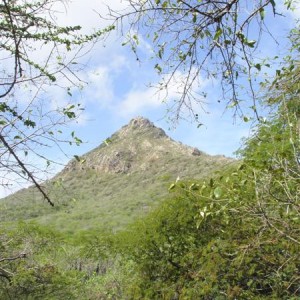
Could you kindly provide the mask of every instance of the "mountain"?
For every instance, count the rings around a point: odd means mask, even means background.
[[[35,220],[40,223],[49,225],[63,231],[76,232],[83,230],[103,228],[109,228],[117,230],[129,223],[135,218],[146,213],[169,194],[168,188],[173,181],[180,180],[198,179],[211,175],[218,170],[234,164],[236,160],[220,156],[211,156],[195,148],[184,145],[171,139],[165,132],[143,117],[138,117],[133,119],[95,149],[76,159],[71,160],[62,171],[44,185],[50,197],[56,204],[54,208],[47,205],[38,191],[32,187],[20,191],[1,201],[0,210],[0,217],[2,221],[9,222],[17,220]]]

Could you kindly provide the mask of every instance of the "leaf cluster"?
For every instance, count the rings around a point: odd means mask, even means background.
[[[300,220],[299,199],[300,193],[299,132],[299,93],[298,84],[293,81],[299,72],[295,70],[275,80],[278,97],[272,99],[277,111],[258,124],[254,135],[246,141],[244,149],[239,152],[243,161],[238,168],[232,168],[204,181],[177,182],[169,186],[173,196],[145,219],[136,223],[125,233],[129,241],[125,256],[134,261],[141,280],[134,284],[136,293],[133,298],[154,299],[296,299],[300,296],[299,284],[300,264],[299,256],[300,244],[299,237]]]
[[[254,114],[258,117],[256,110],[257,92],[255,85],[255,79],[262,70],[270,67],[270,63],[265,60],[258,60],[254,53],[262,42],[261,38],[265,32],[270,32],[264,20],[277,15],[276,1],[253,1],[249,3],[237,0],[217,1],[172,0],[160,1],[149,0],[143,1],[130,0],[128,9],[120,12],[111,10],[111,19],[121,27],[125,38],[123,45],[129,45],[135,54],[139,57],[139,44],[141,36],[146,37],[154,52],[153,63],[155,69],[161,77],[161,81],[158,87],[161,91],[171,89],[175,82],[180,88],[180,94],[179,99],[174,99],[174,105],[170,104],[170,111],[175,121],[184,116],[187,110],[197,122],[198,104],[204,104],[207,93],[202,81],[207,78],[221,82],[222,93],[216,97],[235,109],[235,113],[243,116],[243,103],[246,98],[252,100]],[[287,9],[291,9],[293,0],[286,4]],[[166,91],[166,101],[169,95]],[[129,28],[125,26],[128,22]],[[180,74],[184,74],[181,79]]]

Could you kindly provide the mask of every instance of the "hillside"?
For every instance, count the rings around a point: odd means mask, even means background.
[[[118,299],[277,299],[299,299],[299,177],[298,164],[292,159],[280,160],[287,157],[294,158],[294,149],[290,143],[285,143],[289,137],[289,127],[284,124],[264,125],[245,150],[243,162],[239,162],[219,156],[213,157],[193,148],[185,146],[172,140],[161,130],[144,118],[136,118],[113,135],[97,148],[77,159],[70,161],[64,169],[45,185],[55,204],[54,208],[50,207],[32,187],[3,200],[1,208],[1,231],[0,299],[88,299],[95,300]],[[273,157],[290,167],[274,169],[272,162]],[[268,138],[275,132],[279,132],[284,140]],[[287,199],[289,204],[277,199]],[[27,220],[20,223],[15,220]]]
[[[71,160],[62,171],[51,180],[45,184],[45,188],[55,203],[55,208],[48,206],[36,189],[31,187],[20,191],[2,200],[0,208],[0,217],[3,223],[18,220],[35,220],[42,224],[49,224],[53,227],[65,231],[76,232],[93,228],[111,228],[115,230],[121,228],[133,220],[138,216],[147,212],[158,204],[160,200],[168,195],[168,188],[170,184],[178,179],[182,180],[202,178],[230,165],[236,161],[222,156],[211,156],[202,152],[198,149],[186,146],[171,139],[162,129],[155,127],[153,123],[141,116],[133,119],[99,146],[76,160]]]

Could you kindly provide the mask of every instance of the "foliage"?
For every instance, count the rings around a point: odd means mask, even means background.
[[[206,93],[204,81],[207,77],[221,82],[222,92],[221,99],[238,114],[243,115],[244,103],[249,103],[248,98],[252,99],[252,109],[256,118],[260,117],[257,111],[258,90],[256,83],[260,75],[274,63],[274,58],[271,63],[265,57],[260,58],[255,54],[266,37],[265,32],[270,32],[267,23],[273,17],[280,17],[277,1],[253,1],[249,2],[239,0],[215,1],[173,0],[159,1],[149,0],[143,1],[129,0],[129,9],[120,11],[111,11],[111,19],[122,28],[122,32],[125,36],[125,41],[139,57],[138,50],[139,44],[145,37],[152,47],[154,54],[154,67],[161,76],[159,90],[172,89],[174,84],[178,91],[178,98],[170,108],[175,120],[179,118],[188,110],[197,122],[199,106],[194,104],[200,103],[200,107],[205,103]],[[296,1],[284,1],[286,9],[292,9]],[[165,97],[168,99],[168,92]]]
[[[288,236],[280,234],[261,217],[255,196],[256,183],[251,179],[252,171],[243,165],[239,169],[204,183],[178,184],[174,196],[157,210],[131,228],[126,235],[128,240],[127,256],[135,262],[140,276],[140,281],[132,284],[138,286],[139,294],[132,298],[137,299],[191,299],[195,298],[208,299],[296,299],[299,294],[299,245],[290,240]],[[289,217],[283,217],[284,222],[289,222],[290,229],[294,225],[293,234],[297,234],[299,223],[295,224]]]
[[[45,228],[32,224],[20,224],[13,230],[1,231],[0,287],[0,293],[1,299],[52,299],[57,298],[72,299],[77,298],[81,287],[82,290],[82,282],[83,276],[66,264],[62,258],[64,254],[61,247],[63,245],[62,236],[55,232]]]
[[[212,177],[207,176],[204,180],[176,181],[169,187],[170,197],[145,217],[117,233],[95,230],[78,235],[73,239],[45,229],[39,226],[23,225],[12,232],[10,236],[2,234],[1,284],[2,290],[14,297],[31,297],[32,299],[58,297],[84,299],[266,299],[299,299],[299,273],[300,267],[299,254],[299,164],[298,160],[299,146],[299,119],[297,91],[292,89],[275,102],[278,107],[275,115],[261,122],[252,138],[246,141],[245,148],[240,153],[243,159],[238,167],[234,164],[222,169]],[[30,246],[29,256],[22,257],[24,245]],[[4,275],[9,273],[14,274],[9,281]]]
[[[208,176],[203,180],[177,181],[169,186],[170,196],[154,210],[122,231],[115,233],[96,230],[77,235],[73,240],[67,239],[60,234],[38,227],[15,230],[9,239],[2,235],[1,247],[8,255],[2,257],[0,269],[3,290],[17,298],[29,295],[34,299],[41,297],[67,297],[81,299],[261,299],[298,299],[300,295],[299,220],[299,91],[297,83],[288,85],[289,77],[297,79],[298,71],[296,67],[292,73],[283,74],[274,81],[272,96],[265,99],[274,106],[275,112],[259,123],[253,136],[245,142],[245,148],[239,152],[242,159],[238,167],[231,163],[213,176]],[[30,245],[33,260],[21,257],[24,244]],[[93,173],[85,173],[88,181],[93,179]],[[115,187],[111,176],[109,181],[114,191]],[[10,285],[6,276],[13,274]],[[9,265],[4,258],[13,258]],[[84,218],[77,224],[83,226]],[[146,171],[145,176],[155,175]],[[11,238],[14,242],[7,243]]]
[[[114,195],[113,201],[101,202],[109,218],[105,221],[95,208],[99,203],[99,199],[70,203],[69,194],[62,198],[62,207],[53,213],[54,219],[58,217],[71,228],[89,229],[94,226],[94,231],[89,230],[72,238],[68,236],[34,224],[10,224],[10,229],[2,230],[0,242],[0,296],[5,299],[53,299],[57,298],[72,299],[270,299],[298,299],[300,295],[299,229],[300,225],[299,195],[300,191],[299,143],[299,66],[297,62],[299,30],[295,29],[292,36],[294,56],[288,57],[272,82],[265,82],[263,87],[269,89],[262,104],[274,110],[266,119],[260,118],[253,136],[245,142],[245,147],[239,153],[242,159],[238,168],[233,164],[213,176],[211,174],[202,180],[176,180],[169,188],[170,195],[143,219],[136,221],[124,230],[119,229],[141,211],[133,209],[144,204],[137,195],[139,191],[148,191],[144,180],[163,181],[163,187],[171,177],[157,171],[163,162],[176,163],[176,168],[169,171],[173,177],[178,169],[186,169],[190,161],[169,153],[160,161],[151,160],[149,169],[131,174],[117,177],[111,174],[100,178],[92,167],[81,173],[79,189],[75,190],[74,175],[79,169],[72,169],[73,178],[60,174],[74,191],[80,191],[87,199],[97,195]],[[244,34],[244,26],[248,27],[255,16],[263,23],[266,6],[275,11],[275,1],[260,2],[248,19],[238,12],[241,7],[241,1],[213,2],[193,2],[192,8],[185,1],[146,1],[140,2],[130,1],[133,7],[140,8],[132,14],[142,18],[141,9],[150,14],[145,24],[154,17],[158,20],[172,22],[176,27],[186,21],[188,28],[180,27],[176,30],[169,25],[170,34],[179,34],[179,47],[174,50],[162,48],[159,35],[154,41],[158,47],[158,58],[163,60],[165,55],[171,55],[179,67],[186,65],[188,72],[185,88],[190,88],[189,80],[194,80],[188,59],[197,58],[194,53],[182,52],[187,56],[179,57],[180,51],[196,50],[198,41],[209,41],[207,50],[211,50],[212,57],[226,49],[232,50],[227,57],[221,56],[221,64],[216,68],[225,83],[233,74],[226,78],[223,72],[240,71],[235,63],[235,55],[243,53],[245,61],[255,43]],[[30,117],[26,119],[4,101],[0,108],[4,115],[9,114],[21,123],[21,127],[34,129],[36,125]],[[1,138],[4,147],[26,173],[26,168],[18,160],[6,138]],[[7,11],[10,24],[10,14],[15,11],[14,2],[4,1],[2,7],[2,15]],[[204,26],[209,32],[203,37],[194,35],[196,26]],[[75,116],[72,105],[62,111],[64,116],[71,119]],[[211,162],[194,160],[194,166],[203,170]],[[251,75],[253,67],[260,71],[261,65],[248,64],[244,74]],[[131,138],[141,145],[146,144],[139,133]],[[187,28],[191,29],[192,40],[183,43]],[[159,196],[162,185],[152,185],[152,193]],[[131,202],[120,204],[127,188]],[[105,185],[104,194],[98,194],[97,187],[101,181]],[[71,211],[78,207],[72,218],[66,218],[65,208]],[[110,148],[119,140],[116,134],[108,143]],[[45,78],[52,79],[46,71],[36,68]],[[105,225],[119,230],[115,233],[104,230]],[[124,177],[129,178],[137,189],[131,189]],[[58,195],[65,190],[59,183],[55,191]],[[124,222],[119,214],[124,208],[127,215]],[[12,25],[13,38],[19,32]],[[90,218],[94,221],[89,226],[84,221]],[[94,225],[102,221],[102,231]],[[196,65],[200,73],[202,65],[199,60]],[[234,82],[229,81],[233,94],[235,87]],[[234,43],[239,45],[241,52],[237,53]],[[36,216],[41,213],[40,207],[36,207]],[[236,31],[230,33],[229,27],[236,27]],[[107,146],[101,145],[102,150],[109,151]],[[16,47],[14,51],[18,53],[18,44],[11,43]],[[64,39],[57,42],[65,46]],[[81,142],[72,134],[75,142]],[[237,96],[232,101],[240,102]],[[137,43],[139,37],[132,37]],[[163,71],[158,64],[158,72]],[[118,202],[119,211],[115,210]]]
[[[300,245],[299,234],[300,211],[299,208],[300,165],[299,156],[300,151],[299,94],[299,66],[296,59],[289,59],[273,82],[271,94],[266,101],[270,107],[276,107],[275,113],[272,113],[268,120],[263,120],[258,126],[257,131],[253,137],[247,141],[245,149],[240,152],[244,159],[245,164],[252,169],[252,175],[251,179],[255,184],[255,195],[259,212],[265,223],[291,242]],[[299,30],[294,29],[294,36],[299,36]]]
[[[83,47],[90,46],[98,40],[103,33],[109,31],[112,27],[89,34],[81,34],[81,26],[61,26],[56,23],[57,17],[56,13],[64,2],[59,0],[52,1],[48,0],[37,1],[19,0],[3,0],[0,5],[0,50],[2,62],[0,88],[0,118],[1,128],[0,139],[1,171],[0,175],[3,180],[2,186],[9,185],[15,180],[22,179],[33,183],[48,202],[54,205],[39,183],[38,173],[40,168],[44,171],[51,161],[41,149],[45,149],[46,146],[59,147],[59,143],[64,141],[80,145],[81,140],[73,134],[67,139],[63,138],[61,128],[66,122],[75,118],[82,108],[79,104],[71,103],[64,107],[51,108],[50,99],[46,95],[50,88],[64,88],[70,96],[73,88],[83,86],[78,74],[82,67],[77,60],[82,54]],[[39,166],[32,161],[41,161]],[[43,163],[45,167],[40,166]]]
[[[270,95],[265,101],[275,108],[275,112],[259,123],[253,136],[246,141],[244,149],[239,152],[243,160],[238,168],[220,172],[219,176],[204,181],[178,182],[171,185],[170,190],[174,192],[173,197],[148,216],[131,227],[125,234],[129,242],[125,248],[125,257],[134,261],[140,278],[130,286],[135,293],[128,296],[137,299],[298,299],[300,295],[300,266],[299,253],[300,247],[299,234],[300,222],[299,197],[300,193],[299,142],[299,83],[294,79],[299,77],[299,69],[285,67],[286,73],[282,72],[274,81]]]
[[[2,200],[0,204],[0,218],[2,222],[8,222],[12,223],[16,220],[34,220],[42,224],[48,225],[61,231],[68,232],[73,234],[82,231],[86,231],[97,228],[111,228],[115,230],[122,229],[137,217],[145,214],[160,203],[162,198],[168,195],[169,184],[179,176],[183,178],[202,178],[220,169],[236,163],[234,159],[210,156],[204,153],[197,155],[192,154],[193,149],[172,141],[165,135],[161,135],[161,130],[155,127],[132,127],[128,125],[116,133],[110,138],[111,142],[108,147],[104,144],[79,158],[85,162],[83,163],[74,160],[69,163],[64,170],[54,178],[42,186],[51,199],[55,199],[56,204],[54,208],[45,206],[42,200],[42,195],[34,188],[24,189]],[[124,173],[119,173],[123,166],[130,164],[130,169]],[[126,138],[123,137],[126,130]]]

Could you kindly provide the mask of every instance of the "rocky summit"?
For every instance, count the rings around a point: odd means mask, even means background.
[[[33,187],[20,191],[4,199],[0,205],[0,216],[2,220],[28,219],[53,226],[62,230],[84,230],[103,227],[115,229],[121,228],[154,207],[169,194],[168,187],[177,180],[190,180],[199,179],[210,176],[216,171],[234,164],[235,160],[221,156],[211,156],[198,149],[184,145],[171,139],[162,129],[157,127],[148,119],[141,117],[136,117],[104,141],[98,147],[76,159],[71,160],[62,171],[51,180],[44,184],[44,188],[55,203],[55,209],[48,207],[39,192]],[[12,204],[16,209],[11,209]]]
[[[81,157],[80,161],[76,160],[72,160],[64,169],[63,174],[80,170],[85,170],[92,169],[98,172],[113,173],[125,173],[127,174],[135,172],[144,171],[154,167],[158,167],[162,170],[168,169],[167,162],[171,162],[171,158],[180,157],[190,158],[193,160],[192,156],[202,156],[209,160],[209,156],[199,150],[199,149],[187,146],[175,141],[168,137],[163,129],[157,127],[147,119],[142,117],[138,117],[133,119],[126,125],[103,142],[100,146]],[[186,171],[178,169],[178,173]],[[215,158],[222,161],[222,157]],[[229,160],[223,157],[224,162]]]

